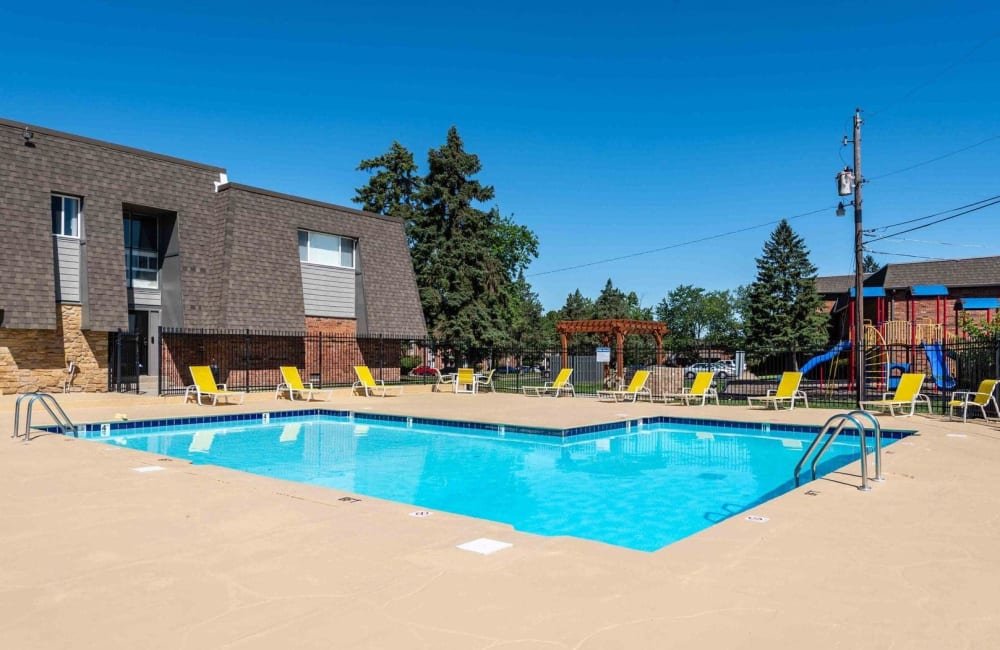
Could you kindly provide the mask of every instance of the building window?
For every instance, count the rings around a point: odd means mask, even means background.
[[[157,244],[157,222],[155,218],[138,216],[127,214],[124,220],[124,240],[126,260],[126,270],[127,286],[134,288],[158,289],[159,258]]]
[[[355,254],[356,244],[354,239],[303,230],[298,230],[299,253],[300,261],[315,264],[355,269]]]
[[[54,194],[51,197],[52,230],[54,235],[79,238],[82,215],[82,199],[78,197]]]

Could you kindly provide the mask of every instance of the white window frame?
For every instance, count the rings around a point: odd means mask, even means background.
[[[158,253],[139,249],[129,249],[126,253],[126,264],[127,286],[131,288],[152,289],[159,289]],[[148,266],[142,266],[139,260],[145,260]],[[145,276],[152,276],[151,278]]]
[[[300,262],[330,267],[356,269],[357,241],[352,238],[313,231],[298,229],[298,241]],[[314,239],[327,238],[332,244],[335,240],[337,244],[336,252],[339,263],[332,263],[328,261],[319,259],[319,255],[312,254]],[[345,242],[350,242],[351,246],[350,255],[350,265],[343,264],[343,258],[345,254]],[[319,250],[317,246],[316,251],[323,250],[333,253],[333,248]],[[305,247],[301,240],[305,234]]]
[[[56,198],[61,199],[61,205],[59,219],[59,232],[55,232],[53,227],[53,235],[55,236],[80,239],[83,225],[83,197],[53,192],[51,195],[52,200]],[[64,232],[66,225],[66,219],[65,208],[67,200],[71,200],[76,202],[77,206],[76,233],[68,233]]]

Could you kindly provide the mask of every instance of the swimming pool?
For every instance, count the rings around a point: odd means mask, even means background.
[[[227,417],[189,418],[185,424],[161,421],[88,425],[84,437],[202,464],[213,464],[271,477],[307,483],[509,524],[521,531],[545,535],[566,535],[647,551],[656,550],[792,489],[793,470],[816,433],[813,427],[719,422],[662,417],[638,419],[564,431],[315,410],[278,415],[249,414]],[[859,458],[859,439],[842,435],[822,458],[820,476]]]

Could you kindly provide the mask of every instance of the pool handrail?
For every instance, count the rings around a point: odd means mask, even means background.
[[[16,401],[13,433],[12,438],[20,437],[20,405],[25,398],[29,398],[25,411],[24,442],[30,441],[31,421],[34,404],[38,400],[56,424],[61,429],[63,434],[72,433],[77,436],[77,430],[75,426],[61,407],[55,397],[48,393],[34,391],[20,395]]]
[[[867,463],[866,431],[863,425],[857,420],[855,416],[864,412],[851,412],[831,416],[823,426],[796,466],[794,473],[794,480],[797,488],[800,484],[800,474],[803,466],[823,436],[829,433],[829,437],[817,452],[811,465],[812,480],[816,480],[816,469],[820,458],[844,428],[850,424],[858,431],[860,445],[861,485],[858,489],[864,491],[870,491]],[[881,429],[875,420],[875,432],[877,449],[876,462],[878,468],[876,473],[881,481],[880,468]],[[868,417],[874,421],[871,414],[863,413]]]

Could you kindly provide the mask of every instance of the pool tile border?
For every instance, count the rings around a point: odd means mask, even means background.
[[[514,434],[538,435],[563,439],[582,440],[584,436],[592,436],[619,431],[626,433],[640,430],[651,425],[676,424],[689,427],[694,426],[724,427],[762,433],[779,433],[818,434],[822,425],[804,425],[666,416],[643,417],[563,429],[517,425],[416,417],[402,415],[352,412],[348,410],[315,407],[288,411],[231,414],[101,422],[77,425],[77,435],[123,433],[132,429],[200,424],[218,424],[232,422],[254,422],[277,421],[298,417],[317,416],[347,417],[356,422],[383,422],[402,423],[407,425],[438,426]],[[901,439],[913,434],[914,430],[882,429],[883,438]],[[61,428],[54,426],[33,427],[41,432],[62,433]],[[845,429],[840,435],[858,437],[855,429]]]

